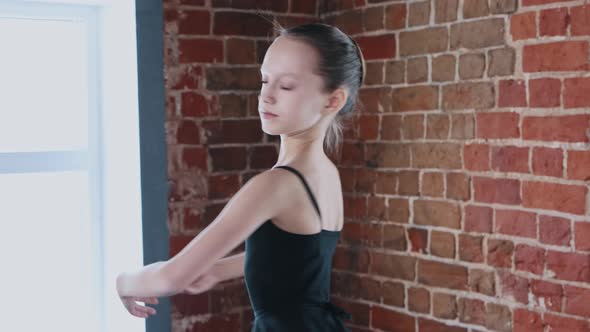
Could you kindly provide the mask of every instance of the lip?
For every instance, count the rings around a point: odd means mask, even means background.
[[[262,111],[261,114],[265,117],[275,117],[279,116],[277,114],[265,111]]]

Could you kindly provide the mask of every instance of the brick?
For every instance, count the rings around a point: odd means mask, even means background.
[[[384,115],[381,119],[381,140],[401,140],[401,135],[402,117],[398,115]]]
[[[408,171],[400,171],[398,180],[399,186],[398,190],[401,195],[413,196],[417,196],[419,193],[419,171],[410,170]]]
[[[405,82],[405,74],[406,68],[405,61],[386,61],[385,64],[385,84],[397,84]]]
[[[468,232],[491,233],[492,229],[493,210],[488,207],[482,206],[466,205],[465,208],[465,225],[464,230]]]
[[[408,139],[412,140],[424,138],[425,131],[424,124],[424,115],[420,114],[416,115],[408,115],[403,117],[402,122],[402,136],[404,139]]]
[[[475,137],[475,122],[473,114],[451,114],[451,139],[471,139]]]
[[[556,177],[563,177],[563,151],[560,149],[556,149],[540,147],[534,147],[533,150],[532,169],[534,174],[541,175],[551,176]]]
[[[192,63],[216,63],[223,62],[223,41],[221,40],[198,38],[200,39],[179,39],[178,51],[179,55],[179,61],[181,64]]]
[[[178,29],[177,33],[187,35],[208,35],[210,32],[211,16],[210,12],[206,11],[198,10],[179,10],[177,18]]]
[[[512,316],[510,308],[505,306],[493,303],[486,303],[486,315],[485,324],[487,328],[493,331],[512,332]]]
[[[357,166],[362,165],[365,159],[365,146],[357,143],[353,143],[343,142],[342,145],[342,154],[340,162],[343,166]]]
[[[416,259],[413,257],[402,255],[387,254],[372,252],[370,254],[371,260],[370,273],[373,274],[399,279],[408,280],[415,280],[415,269]]]
[[[450,126],[450,122],[449,115],[445,114],[428,114],[426,124],[426,138],[431,139],[448,139]]]
[[[383,8],[379,7],[371,7],[363,9],[362,15],[364,26],[364,31],[371,31],[380,30],[384,29],[385,25],[384,24],[385,18],[388,18],[388,24],[395,23],[391,27],[391,29],[399,28],[403,27],[403,22],[392,22],[392,19],[389,18],[389,15],[385,15]],[[405,8],[405,5],[400,7]]]
[[[399,55],[402,56],[418,55],[423,54],[438,53],[447,50],[448,41],[449,35],[446,27],[437,27],[433,28],[428,28],[411,31],[403,31],[400,33],[399,40],[400,49]]]
[[[209,154],[211,157],[212,167],[213,167],[212,171],[215,172],[219,171],[240,170],[246,169],[248,156],[246,148],[242,147],[218,147],[209,149]]]
[[[590,223],[586,222],[575,222],[575,242],[577,250],[590,251]]]
[[[552,183],[527,181],[523,183],[523,206],[528,207],[560,211],[575,214],[581,215],[585,213],[586,205],[586,196],[588,191],[588,187],[577,185],[571,185]]]
[[[354,249],[347,249],[343,248],[341,249],[337,249],[335,253],[333,262],[334,268],[353,271],[363,273],[367,273],[369,269],[370,256],[368,250]]]
[[[451,27],[451,38],[450,45],[451,49],[465,48],[470,49],[476,49],[490,47],[504,44],[504,19],[500,18],[491,18],[470,22],[466,22],[454,24]]]
[[[197,65],[179,65],[181,66],[169,67],[167,68],[166,75],[164,76],[167,89],[175,90],[192,89],[197,89],[199,86],[199,82],[203,75],[202,67]]]
[[[489,15],[489,10],[488,1],[484,0],[464,0],[463,11],[463,18],[473,18],[485,16]]]
[[[291,3],[291,6],[290,11],[293,13],[315,14],[316,14],[317,10],[316,9],[316,4],[317,2],[315,0],[301,1],[302,0]]]
[[[402,29],[405,28],[406,24],[407,8],[406,4],[393,4],[386,7],[384,12],[385,18],[385,29],[390,30]],[[383,12],[383,9],[379,7],[374,7],[379,11]]]
[[[395,112],[425,110],[432,110],[438,108],[438,88],[434,86],[416,86],[412,87],[395,88],[392,93],[392,107]]]
[[[529,168],[529,147],[504,146],[500,146],[498,147],[493,147],[491,152],[492,160],[492,170],[503,172],[507,172],[530,173]]]
[[[200,129],[194,121],[184,120],[177,123],[176,134],[176,142],[179,144],[200,144]]]
[[[529,90],[530,106],[533,107],[545,108],[554,107],[560,107],[561,87],[561,82],[559,79],[549,78],[541,78],[537,79],[529,79]]]
[[[377,306],[372,306],[370,310],[371,310],[371,317],[372,327],[389,331],[396,332],[415,332],[415,318],[408,315],[390,310]]]
[[[557,332],[574,332],[572,331],[581,332],[586,332],[590,331],[590,326],[588,320],[580,320],[572,318],[560,316],[548,313],[544,315],[544,325],[548,327],[548,331]]]
[[[474,200],[478,202],[510,204],[520,204],[522,200],[520,196],[520,181],[515,179],[486,178],[484,177],[473,177],[474,195]]]
[[[420,144],[419,143],[411,145],[412,153],[412,166],[416,168],[427,168],[450,169],[457,169],[461,168],[461,159],[460,155],[461,151],[461,147],[459,144],[447,143],[428,143]]]
[[[580,6],[570,7],[570,12],[571,26],[570,31],[572,36],[585,35],[590,35],[590,25],[587,23],[590,22],[590,5],[584,5]]]
[[[444,194],[444,178],[442,173],[429,172],[422,175],[422,182],[421,195],[423,196],[442,197]]]
[[[199,117],[203,116],[208,115],[208,105],[207,101],[203,95],[192,92],[181,92],[181,106],[180,110],[183,117]]]
[[[325,19],[325,23],[332,25],[338,26],[343,32],[349,35],[353,35],[361,33],[364,30],[363,25],[364,18],[363,20],[362,10],[354,10],[346,12],[340,13],[336,15],[331,15]]]
[[[419,318],[418,322],[419,330],[421,332],[442,332],[440,331],[449,332],[467,332],[467,329],[462,327],[456,326],[447,325],[439,322],[423,318]]]
[[[375,167],[408,167],[410,160],[410,150],[407,145],[383,143],[366,144],[366,164]]]
[[[459,77],[462,79],[470,79],[479,78],[483,77],[485,66],[485,55],[482,53],[466,53],[459,56]]]
[[[515,308],[513,316],[513,325],[514,329],[513,332],[543,332],[544,330],[543,322],[540,314],[539,313],[519,308]]]
[[[458,0],[441,0],[434,2],[435,19],[435,23],[451,22],[457,20],[458,4]]]
[[[510,32],[514,41],[518,40],[536,38],[537,31],[536,24],[536,14],[535,10],[530,12],[521,13],[510,16],[511,24],[511,30]]]
[[[345,217],[356,219],[362,219],[366,218],[367,212],[367,201],[366,197],[344,197],[344,213]]]
[[[551,9],[541,10],[539,14],[539,28],[541,36],[565,36],[567,32],[567,28],[569,24],[568,8],[563,7],[561,8],[555,8]]]
[[[231,196],[238,191],[239,187],[239,178],[235,175],[213,175],[208,177],[209,195],[209,199],[218,199],[227,198]]]
[[[444,232],[432,230],[431,232],[430,247],[430,254],[441,257],[450,258],[455,258],[455,236],[451,233]]]
[[[408,306],[409,310],[416,312],[423,313],[430,313],[430,294],[427,289],[421,288],[412,287],[408,289]]]
[[[487,261],[488,265],[498,267],[507,268],[511,268],[512,264],[514,248],[514,244],[510,241],[504,240],[488,239],[488,246]]]
[[[469,285],[471,291],[491,296],[495,296],[495,288],[494,271],[487,271],[479,269],[471,269],[469,272]]]
[[[472,324],[481,325],[485,325],[486,315],[485,303],[483,301],[476,299],[462,298],[458,298],[458,315],[461,322]]]
[[[454,55],[450,54],[441,54],[443,55],[433,56],[432,61],[432,71],[431,75],[432,77],[432,81],[437,82],[452,81],[455,79],[455,75],[456,59]]]
[[[428,243],[428,231],[424,229],[410,228],[408,231],[408,238],[411,245],[410,250],[416,252],[423,253],[427,253]]]
[[[569,247],[571,239],[571,223],[569,219],[553,216],[546,216],[544,215],[539,217],[539,238],[542,243],[565,246]]]
[[[260,127],[260,120],[227,120],[219,121],[213,120],[211,121],[203,121],[202,125],[207,143],[211,144],[224,143],[249,143],[260,142],[262,138],[262,131]]]
[[[508,272],[503,271],[499,273],[499,278],[501,293],[501,298],[508,300],[512,302],[518,302],[524,304],[528,304],[529,282],[527,279],[519,277]]]
[[[244,67],[222,68],[224,67],[208,67],[206,70],[206,88],[209,90],[255,90],[259,89],[259,74],[256,68]]]
[[[363,113],[387,113],[392,112],[392,107],[391,94],[392,90],[389,88],[370,88],[368,89],[361,89],[359,93],[359,97],[363,104]]]
[[[588,70],[588,42],[584,41],[565,41],[561,42],[553,42],[540,44],[526,45],[523,48],[523,58],[522,60],[524,72],[570,71]]]
[[[356,37],[355,39],[362,51],[365,60],[382,59],[393,58],[396,54],[396,42],[394,33],[389,35],[367,36],[360,37]]]
[[[430,13],[430,1],[422,1],[420,2],[413,2],[409,4],[409,13],[408,24],[410,27],[414,26],[425,25],[429,23]]]
[[[575,78],[569,78],[564,80],[564,107],[571,108],[590,107],[590,78],[580,77]]]
[[[218,36],[223,35],[236,35],[265,37],[272,34],[272,23],[260,15],[258,15],[251,13],[224,11],[216,11],[214,14],[213,34]]]
[[[541,248],[531,246],[523,244],[516,245],[515,256],[515,266],[517,270],[527,271],[536,274],[540,275],[543,273],[545,260],[545,250]]]
[[[522,3],[523,6],[533,6],[546,4],[558,2],[573,1],[571,0],[523,0]]]
[[[526,97],[526,88],[524,80],[503,80],[499,82],[499,96],[498,107],[523,107],[527,106]]]
[[[539,306],[547,308],[549,310],[559,312],[561,311],[563,294],[563,290],[561,285],[552,283],[546,281],[538,280],[531,280],[531,293],[535,296],[535,300]]]
[[[590,115],[581,115],[557,116],[540,116],[536,117],[530,116],[524,117],[522,126],[523,130],[523,139],[530,140],[569,142],[589,142],[589,138],[586,133],[590,119]]]
[[[494,112],[492,113],[477,113],[476,118],[477,127],[476,136],[480,138],[500,139],[505,138],[520,138],[519,121],[519,114],[512,112],[502,112],[500,113]]]
[[[425,57],[421,57],[417,58],[412,58],[407,60],[407,77],[408,83],[412,83],[425,82],[428,80],[428,59]]]
[[[564,311],[569,314],[590,318],[590,306],[587,304],[590,303],[590,289],[578,287],[570,286],[565,285],[565,299],[566,297],[565,307]]]
[[[407,199],[399,198],[389,198],[388,204],[389,206],[389,221],[401,223],[409,223],[409,203]]]
[[[383,303],[389,305],[400,307],[405,307],[405,288],[402,283],[389,281],[384,281],[382,285],[381,292],[383,299]]]
[[[428,225],[458,229],[460,228],[461,213],[458,205],[448,202],[424,200],[421,199],[414,201],[413,207],[414,223],[420,225]]]
[[[468,82],[464,83],[459,83],[444,85],[442,88],[442,110],[482,109],[494,107],[495,102],[495,95],[494,88],[491,82]]]
[[[252,64],[256,63],[255,42],[252,40],[236,38],[231,38],[226,41],[226,50],[227,63],[232,64]]]
[[[475,236],[463,234],[459,234],[459,258],[464,261],[480,263],[484,262],[483,251],[483,236]]]
[[[460,290],[466,290],[468,283],[468,276],[466,267],[431,261],[420,259],[418,265],[418,281],[425,285]]]
[[[567,177],[570,179],[589,181],[590,177],[590,167],[587,166],[590,165],[590,151],[574,150],[568,150],[567,171]]]
[[[496,211],[496,226],[495,232],[498,233],[523,237],[536,238],[537,233],[536,214],[529,212],[514,210],[504,210],[500,209]]]
[[[364,85],[376,85],[383,84],[384,78],[384,62],[370,62],[366,64],[366,71],[364,81]]]
[[[455,319],[457,316],[457,308],[456,297],[453,295],[441,293],[433,293],[432,297],[433,315],[436,317],[446,319]]]
[[[470,185],[470,177],[463,173],[447,173],[446,178],[447,188],[446,197],[452,199],[466,201],[471,198]]]
[[[563,252],[549,251],[546,258],[547,262],[547,269],[554,274],[554,278],[564,280],[577,281],[586,283],[590,282],[590,256],[587,254],[567,253]]]
[[[464,159],[465,169],[475,171],[485,171],[490,169],[490,149],[488,145],[482,144],[468,144],[464,146],[463,153]]]
[[[513,48],[506,47],[506,48],[493,49],[488,51],[489,64],[488,73],[488,77],[513,75],[515,68],[515,60],[516,56],[515,51]]]
[[[383,225],[383,248],[401,251],[405,251],[407,249],[406,232],[404,227],[395,225]]]
[[[379,130],[379,117],[374,115],[361,115],[357,122],[359,126],[359,138],[365,140],[374,140],[378,138]]]

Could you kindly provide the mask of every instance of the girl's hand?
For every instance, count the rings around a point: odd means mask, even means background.
[[[123,304],[130,314],[134,316],[142,318],[146,318],[150,315],[156,314],[156,310],[153,308],[147,306],[143,306],[135,302],[136,301],[153,304],[158,304],[158,299],[155,297],[145,298],[137,297],[133,297],[119,296]]]
[[[186,287],[182,293],[187,294],[197,294],[202,293],[210,289],[214,286],[220,281],[218,277],[210,270],[195,279],[190,285]]]

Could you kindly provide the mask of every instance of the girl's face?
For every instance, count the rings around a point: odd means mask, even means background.
[[[280,36],[271,44],[266,53],[261,68],[262,83],[258,108],[261,118],[263,131],[271,135],[289,134],[299,132],[309,128],[316,124],[325,114],[324,110],[328,97],[323,91],[323,78],[314,72],[318,62],[318,56],[316,50],[311,46],[300,40],[288,37]],[[265,111],[276,115],[264,115]]]

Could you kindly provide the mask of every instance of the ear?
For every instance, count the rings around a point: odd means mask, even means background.
[[[324,110],[326,114],[331,114],[336,113],[342,109],[346,103],[348,96],[348,90],[344,88],[338,88],[332,92],[328,97]]]

